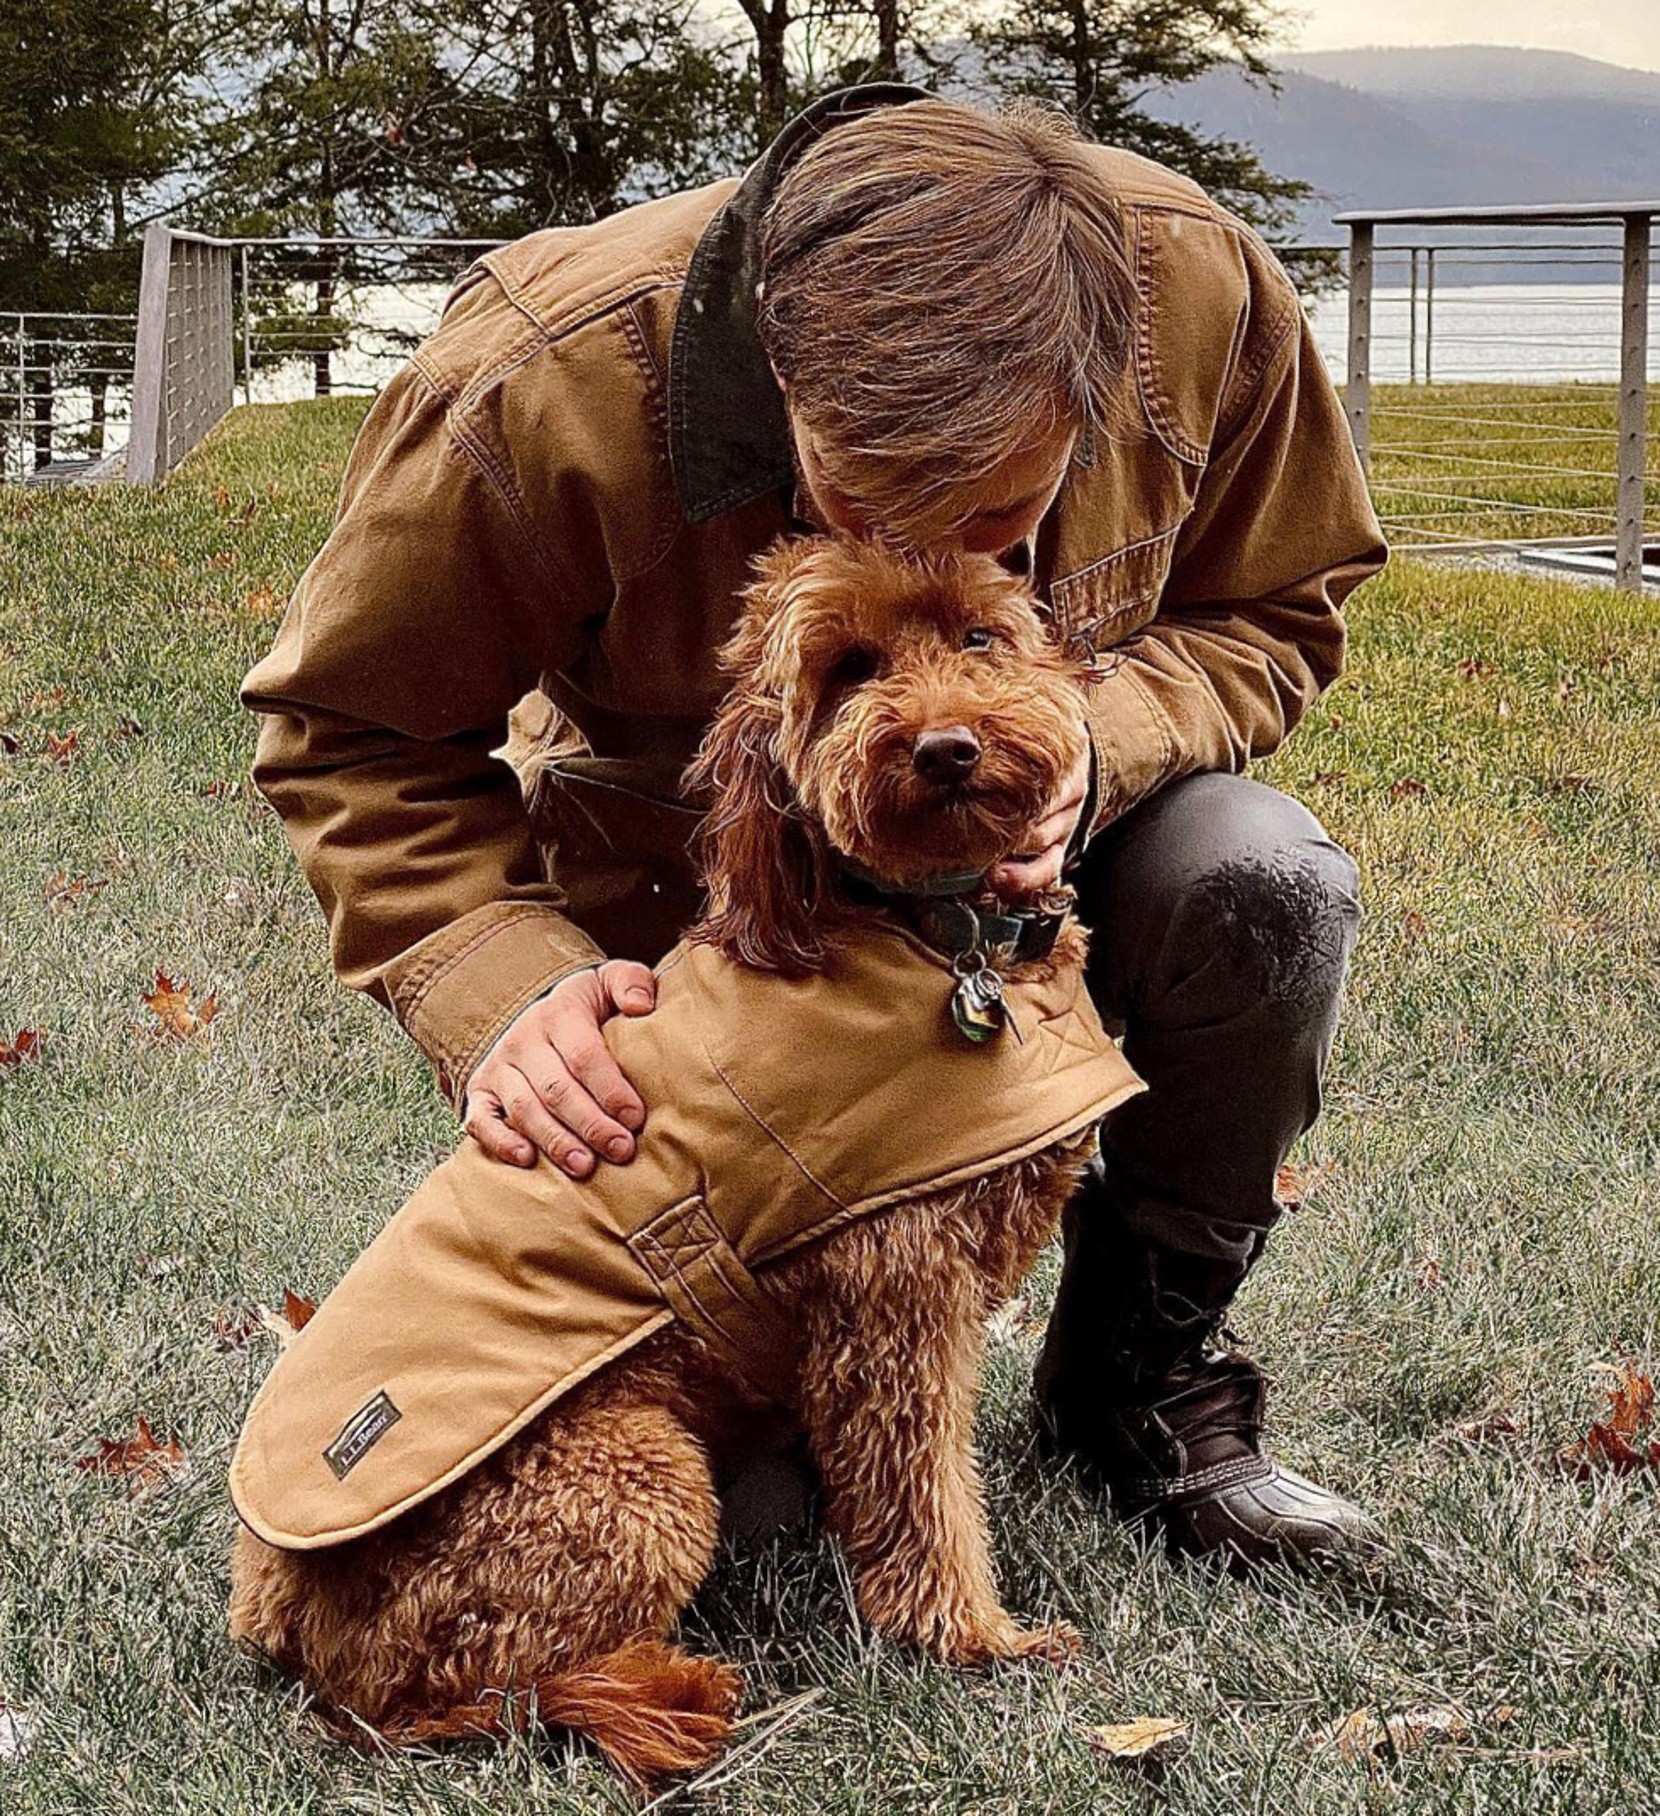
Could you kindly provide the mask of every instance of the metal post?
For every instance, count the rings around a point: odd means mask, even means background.
[[[126,472],[128,483],[148,483],[165,477],[169,465],[166,446],[167,418],[165,402],[167,328],[173,236],[167,228],[151,224],[145,234],[136,335],[130,430]]]
[[[249,247],[244,243],[240,248],[240,267],[243,320],[243,332],[242,339],[244,403],[251,403],[251,384],[253,369],[252,340],[252,304],[249,277]]]
[[[1374,229],[1371,221],[1354,221],[1350,226],[1347,378],[1344,403],[1352,438],[1363,469],[1369,470],[1370,442],[1370,361],[1373,276]]]
[[[1424,337],[1424,382],[1426,386],[1432,383],[1433,314],[1435,291],[1435,247],[1428,247],[1426,251],[1426,283]]]
[[[1648,310],[1651,216],[1635,214],[1624,217],[1621,330],[1621,373],[1618,412],[1618,461],[1616,543],[1616,588],[1639,592],[1642,585],[1646,434]]]
[[[27,342],[25,316],[20,312],[17,318],[17,416],[18,476],[21,481],[28,473],[27,446],[28,438],[26,416]]]
[[[1410,250],[1409,335],[1409,383],[1415,384],[1417,380],[1417,327],[1418,305],[1419,250],[1415,245]]]

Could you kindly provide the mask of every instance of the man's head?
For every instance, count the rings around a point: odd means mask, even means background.
[[[1134,295],[1119,219],[1091,164],[1091,151],[1062,117],[1031,106],[990,115],[957,103],[929,100],[873,110],[833,129],[801,153],[781,181],[763,226],[758,334],[785,392],[801,475],[831,527],[920,547],[956,546],[994,552],[1025,540],[1055,496],[1081,430],[1105,418],[1125,361]]]

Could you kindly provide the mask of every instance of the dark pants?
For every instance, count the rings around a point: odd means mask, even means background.
[[[1163,1248],[1244,1269],[1281,1212],[1273,1193],[1277,1168],[1320,1108],[1320,1080],[1334,1037],[1340,993],[1360,919],[1355,866],[1304,806],[1287,796],[1244,777],[1207,773],[1172,783],[1091,841],[1074,874],[1081,916],[1093,931],[1088,987],[1104,1019],[1124,1029],[1124,1051],[1150,1088],[1111,1116],[1104,1132],[1102,1177],[1110,1183],[1114,1214],[1131,1234]]]

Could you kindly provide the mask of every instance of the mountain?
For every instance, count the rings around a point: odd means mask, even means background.
[[[1312,182],[1326,199],[1302,210],[1300,236],[1327,244],[1341,236],[1330,215],[1354,207],[1428,207],[1461,204],[1660,199],[1660,76],[1562,53],[1473,46],[1444,49],[1375,49],[1282,55],[1279,94],[1247,84],[1237,69],[1222,68],[1152,103],[1154,112],[1248,141],[1275,171]]]

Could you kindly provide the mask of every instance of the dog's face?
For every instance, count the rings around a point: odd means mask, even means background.
[[[716,904],[704,933],[747,962],[808,965],[823,948],[814,926],[827,910],[837,853],[902,888],[946,872],[982,872],[1016,854],[1086,749],[1080,672],[1053,648],[1029,590],[985,555],[957,555],[905,561],[866,544],[823,538],[780,544],[760,561],[739,629],[724,655],[734,683],[693,770],[693,782],[710,796],[708,881]]]
[[[906,885],[944,871],[980,871],[1021,850],[1021,840],[1053,799],[1084,749],[1083,703],[1077,681],[1051,646],[1028,589],[986,556],[960,556],[905,563],[865,545],[824,540],[787,548],[763,571],[754,605],[766,615],[760,671],[781,706],[775,741],[778,758],[796,799],[837,850],[891,882]]]

